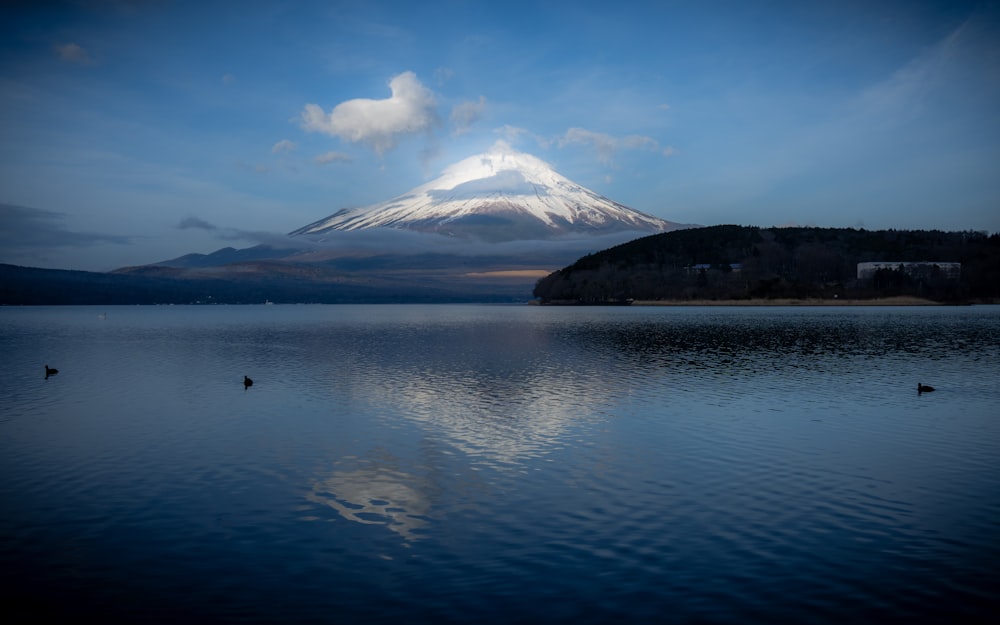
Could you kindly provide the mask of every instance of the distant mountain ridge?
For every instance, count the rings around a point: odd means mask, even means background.
[[[537,279],[583,255],[644,235],[688,227],[636,211],[566,179],[541,160],[498,142],[491,150],[449,166],[439,178],[388,201],[361,208],[347,209],[265,244],[240,249],[226,247],[207,254],[193,253],[143,266],[125,267],[105,274],[35,270],[11,266],[2,269],[6,282],[0,290],[0,303],[219,303],[288,302],[527,301]]]
[[[450,166],[440,177],[401,196],[364,208],[344,210],[271,242],[245,248],[226,247],[207,254],[193,253],[143,266],[119,268],[113,281],[94,282],[113,290],[140,285],[140,280],[149,280],[147,293],[128,297],[143,301],[253,302],[264,298],[274,301],[527,301],[536,279],[584,254],[645,235],[687,227],[636,211],[567,180],[543,161],[498,142],[491,150]],[[45,277],[49,284],[62,284],[69,290],[91,280],[89,276],[52,274]]]
[[[231,247],[225,247],[208,254],[192,253],[154,264],[158,266],[181,268],[210,267],[228,264],[285,258],[301,252],[297,248],[276,248],[266,245],[259,245],[248,248],[239,249]]]
[[[553,273],[538,270],[542,253],[525,257],[464,257],[446,253],[398,254],[391,253],[345,256],[314,262],[296,262],[281,250],[264,246],[239,251],[229,247],[207,255],[189,255],[168,263],[126,268],[107,273],[31,268],[0,264],[0,305],[65,304],[116,304],[309,302],[322,303],[479,302],[526,302],[532,294],[544,303],[605,303],[635,300],[677,300],[805,298],[873,299],[904,294],[944,302],[1000,303],[1000,234],[928,231],[873,231],[827,228],[765,228],[734,226],[715,226],[647,236],[597,252],[577,256],[578,260]],[[960,278],[933,271],[923,277],[888,268],[876,271],[872,278],[863,278],[857,272],[857,262],[961,262]],[[236,263],[221,262],[242,255]],[[557,261],[550,255],[545,264]]]
[[[547,239],[563,236],[583,236],[635,231],[638,236],[689,227],[646,214],[609,199],[562,176],[541,159],[518,151],[501,141],[485,153],[467,158],[445,169],[441,176],[404,194],[380,203],[358,208],[344,208],[329,216],[292,232],[291,235],[320,235],[333,231],[348,231],[375,228],[392,228],[459,237],[475,237],[488,242]]]

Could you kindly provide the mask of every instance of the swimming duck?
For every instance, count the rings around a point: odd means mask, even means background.
[[[45,377],[47,378],[51,375],[54,375],[58,373],[58,369],[54,368],[50,368],[46,363],[45,367],[45,371],[46,373]]]
[[[926,392],[933,392],[935,389],[932,387],[918,382],[918,394],[920,394]]]
[[[253,381],[249,377],[245,375],[244,378],[244,385],[245,389],[246,389],[253,385]]]

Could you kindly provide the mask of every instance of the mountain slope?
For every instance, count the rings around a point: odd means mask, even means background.
[[[385,227],[435,233],[458,237],[474,236],[492,242],[554,238],[561,235],[595,235],[629,231],[648,233],[664,232],[685,227],[629,208],[569,180],[556,172],[545,162],[533,156],[516,151],[503,142],[498,142],[488,152],[465,159],[447,168],[440,177],[388,201],[364,207],[344,209],[291,233],[295,235],[315,235],[336,230],[346,231]]]

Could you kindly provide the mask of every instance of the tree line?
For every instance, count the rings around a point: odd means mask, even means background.
[[[786,228],[723,225],[680,230],[645,237],[586,256],[538,281],[533,294],[543,303],[570,303],[593,304],[625,302],[629,300],[714,300],[834,298],[868,299],[908,295],[944,302],[1000,301],[1000,234],[966,231],[880,230],[790,227]],[[912,272],[901,266],[879,269],[871,277],[857,278],[857,264],[864,262],[910,263],[960,262],[961,273],[957,279],[942,271]]]

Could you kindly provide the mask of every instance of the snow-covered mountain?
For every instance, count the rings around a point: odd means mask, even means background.
[[[385,227],[461,237],[472,236],[491,242],[544,239],[567,235],[595,235],[632,231],[648,234],[686,227],[629,208],[569,180],[556,172],[545,162],[531,155],[517,151],[501,141],[485,153],[465,159],[447,168],[440,177],[388,201],[360,208],[346,208],[291,233],[295,235],[314,235],[337,230],[346,231]]]

